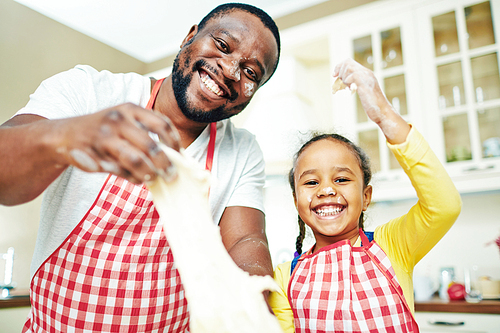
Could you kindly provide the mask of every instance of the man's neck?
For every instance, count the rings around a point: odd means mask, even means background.
[[[187,118],[180,109],[176,101],[172,86],[171,74],[165,79],[160,88],[153,108],[155,112],[157,112],[169,118],[179,133],[181,140],[181,147],[186,148],[201,134],[208,124],[193,121]],[[156,80],[151,79],[152,88]]]

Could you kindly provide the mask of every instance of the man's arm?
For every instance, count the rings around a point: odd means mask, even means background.
[[[226,208],[219,223],[222,240],[225,247],[237,266],[252,275],[268,275],[273,276],[273,268],[266,235],[265,230],[265,216],[263,212],[253,208],[238,206]],[[269,296],[269,291],[265,291],[263,296],[267,299]]]
[[[88,115],[63,119],[49,120],[37,115],[17,115],[0,126],[0,158],[2,165],[0,172],[0,205],[17,205],[31,200],[41,194],[70,164],[88,172],[110,172],[135,183],[141,183],[154,178],[158,174],[166,175],[171,165],[166,156],[149,136],[149,132],[157,133],[164,142],[175,149],[179,149],[179,142],[173,134],[174,128],[168,120],[138,106],[128,103]]]
[[[273,272],[272,263],[265,231],[265,218],[264,213],[259,210],[252,208],[238,206],[234,207],[226,207],[219,224],[223,243],[231,257],[240,268],[253,275],[268,275],[272,276]]]
[[[0,158],[3,162],[0,174],[0,203],[6,205],[13,205],[27,202],[35,198],[44,191],[49,184],[60,175],[64,168],[57,168],[48,149],[44,134],[49,128],[45,118],[35,115],[19,115],[14,117],[0,126]],[[51,164],[53,167],[46,167]]]

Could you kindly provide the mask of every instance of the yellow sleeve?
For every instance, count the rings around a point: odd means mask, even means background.
[[[295,333],[294,326],[293,313],[290,306],[287,295],[288,285],[290,277],[291,262],[286,262],[277,266],[274,273],[274,278],[280,289],[276,292],[271,292],[269,298],[269,303],[274,313],[278,319],[281,327],[284,333]]]
[[[389,258],[411,309],[413,310],[413,289],[412,276],[414,266],[430,251],[452,226],[461,211],[461,198],[452,181],[444,168],[423,137],[413,126],[405,142],[397,145],[388,145],[409,178],[418,196],[418,202],[412,207],[408,213],[376,228],[374,236],[375,241],[383,248]]]

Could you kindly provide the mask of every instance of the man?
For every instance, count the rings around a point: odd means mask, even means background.
[[[26,107],[0,127],[0,158],[4,162],[0,176],[0,204],[14,205],[29,201],[45,191],[38,237],[32,264],[31,301],[33,306],[23,331],[150,331],[183,332],[188,329],[188,313],[180,279],[150,195],[143,183],[158,176],[170,179],[176,176],[171,164],[155,142],[157,138],[175,149],[185,148],[187,153],[211,169],[216,181],[210,189],[210,204],[214,220],[219,224],[224,245],[238,266],[252,274],[272,274],[272,266],[266,240],[262,199],[264,172],[262,154],[253,136],[246,131],[234,128],[228,118],[242,111],[258,88],[271,77],[278,63],[280,47],[278,30],[271,17],[256,7],[240,4],[226,4],[216,8],[189,31],[175,60],[172,74],[162,82],[135,74],[112,74],[106,71],[99,72],[88,66],[79,66],[45,80],[31,97]],[[197,209],[186,202],[186,210]]]

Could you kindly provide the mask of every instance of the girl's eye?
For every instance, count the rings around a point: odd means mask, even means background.
[[[336,183],[340,183],[347,182],[350,180],[346,178],[339,178],[335,180]]]
[[[317,185],[318,183],[317,181],[311,180],[304,183],[306,185]]]

